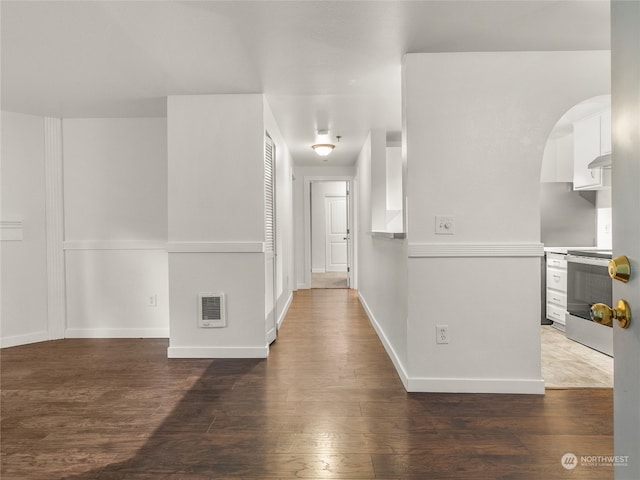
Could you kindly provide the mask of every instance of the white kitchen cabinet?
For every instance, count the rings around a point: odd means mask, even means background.
[[[601,155],[601,115],[597,114],[574,122],[574,159],[573,186],[574,190],[589,190],[598,189],[603,186],[602,177],[602,167],[588,169],[588,164]]]
[[[563,255],[555,253],[547,252],[547,259],[546,282],[546,318],[554,322],[553,326],[564,331],[567,302],[567,263]]]
[[[611,154],[612,149],[611,132],[611,108],[609,107],[596,114],[574,122],[574,155],[573,176],[574,190],[591,190],[603,188],[607,182],[602,167],[588,169],[588,164],[601,155]]]

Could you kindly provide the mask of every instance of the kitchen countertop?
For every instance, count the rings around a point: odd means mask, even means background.
[[[606,249],[602,247],[591,246],[587,247],[581,246],[555,247],[549,247],[545,246],[544,249],[545,253],[549,253],[566,254],[568,250],[579,250],[583,251],[596,250],[602,250]]]

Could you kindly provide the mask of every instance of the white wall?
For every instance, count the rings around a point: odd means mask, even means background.
[[[64,119],[63,124],[65,243],[65,261],[67,292],[67,337],[168,337],[168,262],[165,247],[167,239],[167,177],[166,118],[121,118],[117,119]],[[158,306],[149,306],[151,296]]]
[[[324,273],[326,269],[326,219],[325,196],[346,196],[346,181],[320,181],[312,183],[311,193],[312,197],[311,202],[311,248],[312,272]]]
[[[310,259],[311,251],[307,252],[305,232],[305,218],[310,215],[310,212],[305,212],[305,186],[305,178],[313,178],[330,180],[333,177],[341,178],[348,177],[353,177],[355,171],[354,167],[343,167],[329,166],[307,167],[295,166],[293,172],[295,179],[293,182],[293,209],[295,264],[295,282],[296,289],[306,289],[310,288],[310,271],[306,273],[306,256],[309,255],[309,270],[311,267]]]
[[[372,183],[371,174],[372,148],[378,148],[383,155],[385,148],[385,132],[375,129],[367,138],[359,155],[357,165],[358,204],[359,208],[358,235],[358,286],[360,299],[397,370],[406,387],[407,383],[407,307],[408,303],[407,270],[407,242],[403,239],[374,238],[371,234]]]
[[[40,341],[48,340],[47,305],[47,278],[45,188],[44,135],[43,118],[2,111],[1,123],[1,197],[0,234],[2,239],[0,247],[1,279],[0,346],[4,347]]]
[[[507,52],[495,53],[411,54],[405,56],[403,70],[403,109],[406,128],[409,255],[408,358],[409,390],[543,393],[540,366],[540,240],[539,194],[541,161],[546,140],[555,123],[572,105],[592,96],[609,93],[609,52]],[[436,235],[434,231],[435,215],[455,216],[455,235]],[[450,344],[436,345],[436,326],[440,324],[449,325]]]
[[[265,357],[268,352],[265,335],[264,175],[264,105],[262,95],[194,95],[190,96],[169,96],[168,101],[168,144],[169,174],[168,204],[170,313],[170,357]],[[197,296],[201,292],[221,292],[226,294],[227,328],[198,329]]]

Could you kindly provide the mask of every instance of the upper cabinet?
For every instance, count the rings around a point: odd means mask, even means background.
[[[611,153],[611,110],[609,108],[597,114],[575,121],[573,125],[574,153],[574,163],[573,178],[574,190],[592,190],[604,187],[602,167],[591,168],[587,166],[600,155]]]

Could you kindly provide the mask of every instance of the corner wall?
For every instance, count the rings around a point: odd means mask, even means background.
[[[540,258],[544,252],[540,243],[539,186],[541,164],[546,138],[558,119],[573,105],[592,96],[609,93],[609,52],[509,52],[497,53],[408,54],[403,65],[403,114],[406,132],[407,168],[409,287],[408,320],[407,324],[409,391],[524,393],[544,393],[540,364]],[[455,235],[435,235],[435,215],[455,216]],[[436,325],[448,324],[450,340],[448,345],[436,345]]]
[[[0,255],[1,271],[0,348],[48,340],[47,301],[47,256],[44,135],[44,119],[40,117],[2,111],[1,123],[1,166]]]

